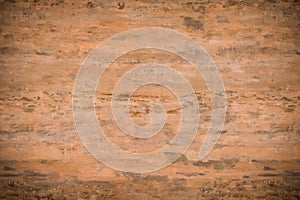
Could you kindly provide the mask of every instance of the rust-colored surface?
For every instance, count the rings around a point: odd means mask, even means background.
[[[264,199],[300,199],[300,193],[300,136],[299,109],[300,97],[299,20],[300,6],[298,1],[274,1],[270,0],[254,2],[250,1],[142,1],[126,0],[124,6],[121,1],[15,0],[0,0],[0,184],[0,199]],[[198,153],[210,119],[210,98],[206,87],[201,78],[187,62],[170,53],[156,50],[142,50],[122,56],[109,68],[101,80],[102,86],[97,88],[95,104],[100,124],[112,142],[124,149],[137,152],[147,152],[161,147],[173,137],[177,128],[180,115],[177,105],[167,106],[168,120],[162,132],[148,140],[135,139],[125,135],[116,126],[111,118],[110,99],[113,86],[121,75],[138,64],[143,62],[166,63],[179,71],[190,81],[196,92],[199,102],[201,117],[198,136],[185,154],[177,161],[171,165],[158,171],[142,174],[136,174],[117,171],[105,166],[86,151],[77,134],[72,114],[72,90],[76,74],[82,61],[92,49],[105,39],[119,32],[140,27],[164,27],[179,31],[193,38],[207,50],[217,65],[222,76],[226,90],[228,108],[224,129],[218,142],[211,153],[202,161],[197,160]],[[161,87],[148,86],[137,91],[131,99],[131,115],[138,124],[146,124],[148,119],[148,105],[151,101],[176,102],[175,96],[169,91]]]

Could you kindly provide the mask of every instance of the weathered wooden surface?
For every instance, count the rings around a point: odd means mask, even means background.
[[[300,97],[299,22],[300,4],[296,1],[204,1],[125,1],[125,6],[122,10],[118,1],[99,1],[27,0],[0,0],[0,174],[1,186],[0,199],[203,199],[299,199],[300,154],[299,133],[300,135],[299,108]],[[195,89],[200,103],[201,119],[199,134],[190,148],[177,162],[159,171],[143,174],[134,174],[117,171],[105,166],[92,157],[83,146],[77,134],[72,114],[72,90],[76,74],[82,61],[92,49],[105,39],[119,32],[133,28],[152,26],[170,28],[181,32],[193,38],[205,47],[217,65],[222,75],[226,89],[228,109],[223,133],[213,151],[202,162],[196,159],[209,122],[210,98],[200,75],[195,74],[192,67],[183,60],[169,53],[153,50],[141,50],[121,57],[111,66],[102,79],[102,87],[97,87],[96,106],[100,124],[113,142],[124,149],[140,152],[151,151],[164,145],[173,137],[177,128],[179,112],[175,104],[167,108],[169,119],[163,132],[148,141],[131,138],[121,133],[114,124],[111,118],[109,103],[113,85],[124,72],[142,62],[166,63],[183,73]],[[137,123],[144,124],[148,122],[147,108],[150,101],[160,99],[164,102],[174,102],[175,98],[169,90],[149,86],[136,92],[131,101],[132,105],[131,114]]]

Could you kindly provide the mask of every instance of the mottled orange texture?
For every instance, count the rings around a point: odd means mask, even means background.
[[[164,0],[160,1],[132,0],[121,1],[17,0],[0,0],[0,199],[185,199],[300,199],[300,149],[299,136],[300,132],[299,113],[300,93],[299,2],[290,0],[283,1],[263,0],[255,2],[248,0],[178,1]],[[168,116],[166,126],[158,135],[148,140],[133,138],[121,132],[112,119],[110,104],[111,96],[114,85],[122,74],[141,63],[161,63],[166,64],[181,72],[190,82],[196,92],[198,98],[201,118],[198,134],[193,144],[181,158],[171,165],[158,171],[142,174],[127,173],[114,170],[104,165],[88,153],[78,137],[72,115],[72,90],[77,72],[88,53],[100,43],[113,35],[126,30],[143,27],[161,27],[173,29],[193,38],[207,50],[216,64],[222,76],[226,90],[227,108],[226,122],[221,137],[211,153],[202,161],[198,161],[198,153],[209,124],[211,107],[210,95],[201,77],[188,62],[171,53],[152,49],[136,51],[122,56],[113,63],[99,82],[95,97],[95,106],[100,124],[112,142],[124,149],[135,152],[145,152],[152,151],[168,143],[174,136],[178,127],[180,112],[176,99],[172,92],[162,87],[147,86],[136,91],[130,101],[130,114],[137,124],[148,124],[149,103],[161,100],[165,104]]]

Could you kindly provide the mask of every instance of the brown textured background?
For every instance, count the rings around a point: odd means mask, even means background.
[[[227,199],[300,199],[300,125],[299,121],[300,85],[300,44],[299,40],[300,24],[300,3],[296,0],[260,0],[255,2],[248,0],[162,1],[126,0],[124,9],[118,9],[118,1],[18,0],[0,0],[0,182],[0,199]],[[102,80],[102,87],[98,87],[96,106],[100,124],[113,142],[125,149],[140,152],[151,151],[165,144],[175,133],[178,123],[178,106],[169,103],[177,103],[171,92],[159,87],[140,88],[131,99],[131,116],[140,124],[146,124],[149,119],[147,114],[150,102],[159,100],[166,102],[169,120],[162,132],[156,137],[148,141],[140,140],[129,137],[119,131],[112,120],[109,105],[112,86],[124,72],[140,63],[147,62],[166,63],[183,73],[194,87],[199,100],[201,119],[198,136],[193,144],[181,158],[173,164],[156,172],[141,174],[125,173],[108,168],[96,160],[86,151],[76,132],[72,114],[72,89],[77,71],[86,55],[102,41],[116,33],[134,28],[149,27],[169,27],[193,38],[207,50],[217,65],[222,75],[226,89],[228,110],[224,129],[219,141],[211,153],[202,161],[197,161],[197,155],[209,121],[210,107],[210,98],[204,83],[201,79],[186,62],[169,53],[153,50],[143,50],[124,55],[116,61],[106,73]]]

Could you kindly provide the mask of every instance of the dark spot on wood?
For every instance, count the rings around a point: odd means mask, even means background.
[[[0,177],[19,177],[23,175],[19,174],[10,174],[6,173],[8,174],[0,174]]]
[[[166,176],[153,175],[149,175],[144,178],[142,179],[145,180],[152,181],[153,180],[163,182],[165,182],[169,180],[168,177],[169,176],[164,175]]]
[[[4,166],[3,169],[5,171],[12,171],[16,169],[8,166]]]
[[[264,170],[267,171],[275,170],[276,169],[271,167],[265,166],[264,165]]]
[[[280,176],[280,174],[264,173],[260,173],[262,174],[258,174],[258,176],[267,177],[273,177]]]
[[[6,0],[3,2],[13,3],[17,3],[17,0]]]
[[[87,5],[86,7],[89,8],[93,8],[94,6],[93,1],[92,0],[88,0]]]
[[[6,135],[11,134],[9,132],[4,130],[0,130],[0,135],[3,134],[8,134]]]
[[[188,177],[197,176],[204,176],[205,174],[206,173],[196,172],[176,172],[176,174],[180,174]]]
[[[193,19],[192,17],[184,17],[184,19],[183,24],[188,28],[195,30],[204,30],[203,27],[203,25],[201,21]]]
[[[124,9],[125,5],[125,3],[120,3],[120,1],[117,5],[117,8],[121,10]]]

